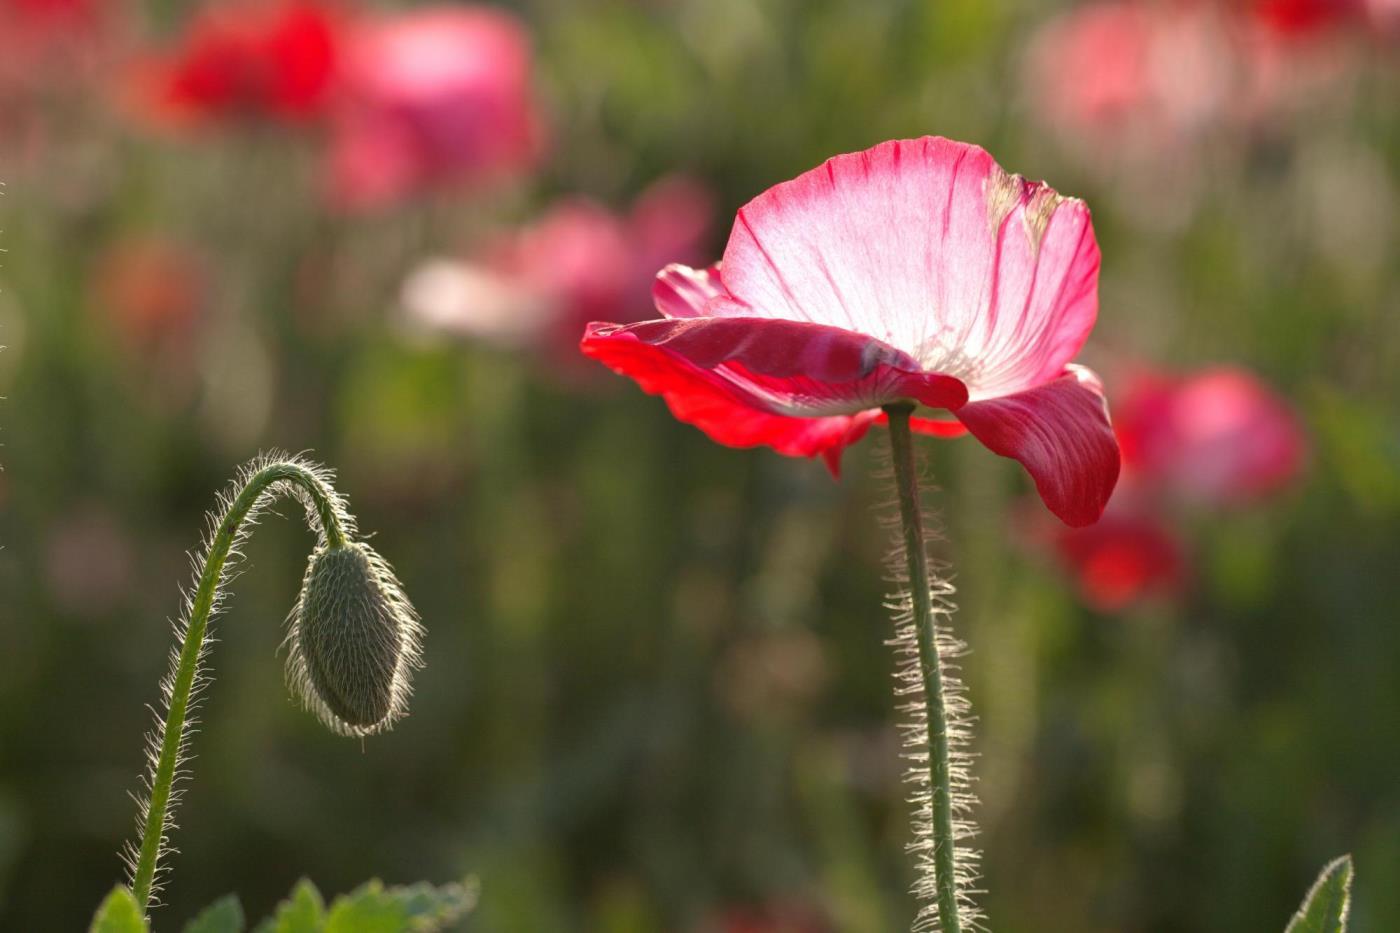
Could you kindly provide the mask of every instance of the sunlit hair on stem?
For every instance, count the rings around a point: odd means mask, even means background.
[[[898,587],[885,604],[893,612],[894,637],[887,642],[896,652],[895,692],[901,717],[902,755],[909,764],[904,780],[912,788],[908,800],[913,810],[908,850],[915,858],[917,875],[912,890],[921,905],[912,928],[917,933],[983,929],[983,916],[976,904],[979,852],[967,843],[977,834],[973,813],[977,800],[972,788],[970,741],[972,737],[970,707],[957,662],[968,648],[951,630],[954,590],[947,563],[927,558],[929,542],[943,540],[936,514],[924,507],[918,481],[923,469],[913,452],[908,424],[909,407],[889,405],[890,439],[880,446],[883,463],[877,475],[890,485],[891,497],[883,503],[881,523],[891,531],[891,545],[886,557],[887,579]]]

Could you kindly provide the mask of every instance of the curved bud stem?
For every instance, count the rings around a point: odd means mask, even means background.
[[[895,604],[900,630],[894,646],[917,657],[917,670],[899,671],[898,677],[905,685],[900,694],[922,694],[922,709],[912,703],[914,723],[907,734],[923,748],[907,756],[919,763],[912,777],[921,792],[916,795],[915,840],[910,849],[921,854],[921,868],[926,871],[931,860],[932,884],[922,878],[917,889],[935,899],[938,933],[960,933],[973,912],[964,891],[971,878],[971,866],[958,863],[964,852],[958,848],[959,839],[971,835],[971,826],[960,825],[955,816],[971,802],[959,747],[965,739],[958,722],[966,702],[940,654],[940,640],[944,640],[945,654],[955,655],[962,646],[938,628],[937,617],[951,610],[946,604],[936,605],[926,546],[927,539],[910,428],[912,404],[886,405],[900,521],[905,567],[895,567],[897,578],[908,582],[908,593]],[[939,595],[951,594],[951,587],[943,583]],[[923,912],[915,929],[923,929]],[[909,644],[910,627],[915,644]]]
[[[184,750],[187,721],[191,712],[191,696],[197,686],[208,623],[220,602],[219,588],[228,562],[267,495],[290,494],[300,499],[317,521],[319,535],[325,549],[343,549],[354,525],[338,494],[331,488],[324,470],[294,458],[260,459],[249,466],[234,484],[234,494],[223,498],[221,515],[211,514],[211,531],[195,593],[188,601],[185,622],[176,629],[183,642],[177,654],[172,654],[172,669],[162,685],[167,713],[151,737],[150,768],[147,778],[149,794],[137,824],[142,829],[139,847],[128,848],[132,892],[143,913],[149,909],[160,859],[166,844],[166,831],[173,802],[172,789]]]

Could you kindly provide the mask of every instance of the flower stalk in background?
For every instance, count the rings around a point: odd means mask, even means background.
[[[179,647],[172,651],[170,671],[161,683],[165,714],[150,737],[146,791],[138,820],[139,839],[127,849],[133,898],[143,914],[150,908],[167,842],[171,812],[180,792],[175,786],[187,753],[187,737],[200,691],[207,681],[202,669],[209,621],[221,606],[225,573],[262,509],[279,495],[298,499],[318,537],[297,603],[289,616],[287,681],[306,707],[316,713],[331,730],[348,736],[363,736],[386,730],[406,713],[411,673],[421,665],[420,646],[422,626],[388,565],[366,544],[353,540],[357,529],[342,497],[330,486],[330,472],[301,458],[270,455],[256,459],[243,469],[210,518],[210,535],[201,560],[197,585],[176,628]]]
[[[880,421],[889,423],[902,534],[893,559],[909,588],[894,597],[897,653],[909,662],[897,674],[899,696],[911,702],[906,739],[916,792],[913,843],[921,872],[915,891],[925,902],[914,925],[954,933],[976,923],[974,855],[962,843],[975,831],[967,815],[973,801],[961,751],[968,734],[966,708],[948,660],[961,648],[941,622],[951,611],[951,585],[931,575],[912,441],[915,432],[946,436],[969,432],[993,451],[1023,463],[1049,509],[1071,526],[1097,520],[1118,478],[1119,455],[1098,378],[1072,362],[1096,321],[1099,253],[1085,204],[1003,170],[981,147],[933,137],[884,143],[862,153],[842,155],[761,195],[739,210],[722,262],[704,271],[673,265],[661,271],[653,291],[662,318],[633,324],[591,323],[581,343],[583,352],[664,398],[674,414],[729,447],[769,446],[786,455],[822,456],[835,474],[842,451]],[[918,405],[947,412],[952,418],[914,416]]]

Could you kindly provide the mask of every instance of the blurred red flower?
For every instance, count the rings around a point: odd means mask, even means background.
[[[206,8],[191,21],[173,49],[148,56],[136,64],[136,105],[148,118],[169,125],[209,124],[249,118],[297,123],[320,117],[330,100],[336,69],[339,21],[332,9],[304,0],[285,2],[217,5]]]
[[[532,97],[532,60],[525,26],[504,11],[478,6],[440,6],[362,21],[355,26],[348,40],[340,99],[336,111],[331,159],[331,183],[334,198],[344,206],[360,208],[385,205],[429,187],[452,183],[480,183],[533,165],[542,149],[543,128]]]
[[[672,175],[643,191],[627,214],[620,215],[587,198],[572,198],[559,202],[534,224],[489,243],[472,262],[437,260],[424,265],[409,278],[404,291],[404,307],[415,326],[480,339],[510,347],[531,346],[573,354],[579,331],[588,321],[606,316],[628,321],[641,319],[650,310],[650,289],[657,268],[669,258],[695,259],[699,256],[713,216],[713,199],[706,188],[690,179]]]
[[[1179,592],[1187,580],[1187,560],[1185,546],[1169,523],[1149,508],[1120,505],[1116,496],[1102,518],[1090,528],[1058,528],[1054,534],[1053,543],[1055,554],[1074,578],[1081,597],[1086,604],[1100,612],[1117,612],[1143,600],[1156,596],[1169,597]]]
[[[1348,20],[1356,19],[1365,13],[1364,0],[1254,0],[1250,10],[1255,20],[1282,35],[1303,36],[1328,30]]]
[[[177,243],[160,237],[127,238],[116,242],[98,258],[90,285],[91,302],[107,321],[126,348],[143,356],[158,355],[190,356],[190,340],[197,327],[206,285],[203,269],[195,257]]]
[[[1126,470],[1148,483],[1154,483],[1182,496],[1214,504],[1235,504],[1253,501],[1284,488],[1299,475],[1306,459],[1307,441],[1299,420],[1286,402],[1251,373],[1235,367],[1217,367],[1179,378],[1143,373],[1134,379],[1118,408],[1115,422]]]
[[[582,351],[666,400],[674,415],[730,447],[766,445],[786,455],[822,456],[835,472],[842,451],[882,417],[881,405],[908,400],[946,411],[994,452],[1022,462],[1050,510],[1071,525],[1089,524],[1099,516],[1118,476],[1119,457],[1098,378],[1071,363],[1096,319],[1099,253],[1085,204],[1003,171],[982,148],[938,138],[883,143],[862,153],[842,155],[757,197],[739,211],[721,264],[706,270],[670,265],[658,277],[653,293],[662,318],[633,324],[590,323],[582,342]],[[918,430],[949,434],[949,422],[918,419]]]

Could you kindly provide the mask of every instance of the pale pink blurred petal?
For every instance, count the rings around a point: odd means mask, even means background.
[[[547,300],[521,287],[514,281],[482,265],[447,259],[435,259],[420,264],[405,281],[399,298],[406,322],[412,330],[434,334],[439,333],[480,340],[510,348],[531,346],[550,322],[552,311]]]
[[[567,353],[569,359],[586,322],[604,317],[624,323],[639,320],[652,312],[652,290],[661,254],[691,256],[699,253],[711,220],[709,193],[695,182],[670,177],[644,190],[624,216],[582,196],[560,200],[531,225],[497,235],[449,274],[441,265],[420,270],[423,276],[415,285],[414,318],[433,329],[487,339],[499,343]],[[452,300],[423,300],[430,291],[438,295],[457,294]],[[470,308],[459,297],[471,292]],[[419,287],[423,282],[434,283],[433,290]]]
[[[697,180],[683,176],[668,176],[657,181],[640,194],[632,206],[629,221],[637,253],[637,262],[650,276],[669,263],[695,263],[702,259],[702,249],[712,224],[715,208],[714,198],[709,189]]]
[[[1202,4],[1151,4],[1133,0],[1117,0],[1080,6],[1048,22],[1033,40],[1028,57],[1028,81],[1037,115],[1068,144],[1099,161],[1136,153],[1149,156],[1162,147],[1174,148],[1187,143],[1219,120],[1237,89],[1235,57],[1222,13]]]
[[[1300,475],[1307,456],[1307,439],[1297,416],[1283,399],[1249,372],[1235,367],[1218,367],[1178,379],[1148,375],[1140,376],[1119,407],[1118,429],[1126,466],[1147,482],[1162,484],[1178,495],[1214,504],[1237,504],[1255,501],[1284,489]]]

